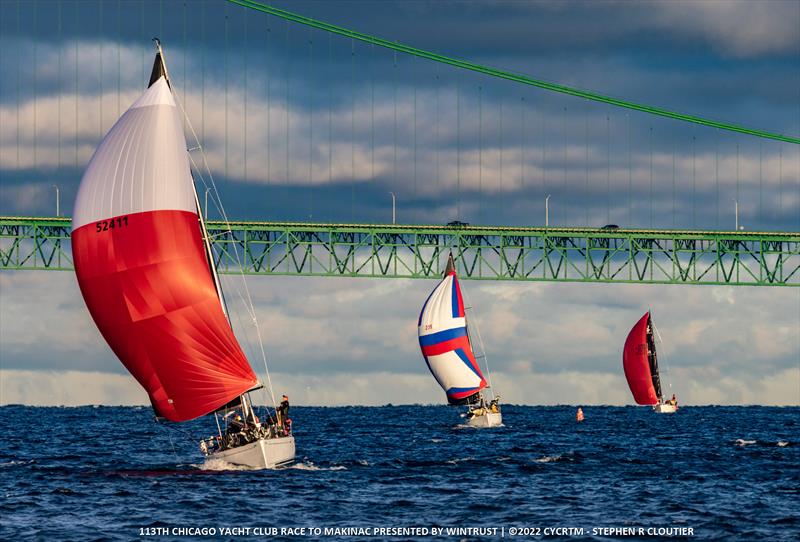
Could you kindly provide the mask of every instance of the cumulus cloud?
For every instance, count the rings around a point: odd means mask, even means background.
[[[796,404],[800,351],[800,292],[768,288],[746,288],[671,286],[488,283],[464,280],[462,284],[472,321],[479,327],[496,389],[509,402],[529,404],[585,403],[625,404],[630,402],[621,367],[621,347],[631,326],[650,305],[663,341],[659,348],[665,377],[684,401],[691,404],[722,403]],[[287,388],[302,404],[330,404],[439,403],[443,395],[428,373],[417,347],[416,316],[435,280],[399,280],[261,277],[248,281],[277,393]],[[101,338],[88,315],[71,274],[19,272],[0,275],[0,354],[4,374],[16,376],[5,384],[7,397],[20,397],[32,390],[25,379],[40,377],[56,386],[61,373],[74,371],[115,390],[125,372]],[[232,276],[224,278],[236,331],[256,372],[264,373],[254,330],[234,292]],[[26,401],[46,401],[47,394],[65,401],[70,391],[33,393]],[[47,311],[34,310],[34,306],[47,306]]]
[[[796,2],[771,1],[753,2],[734,0],[718,0],[712,1],[678,2],[658,2],[647,5],[653,12],[651,20],[653,25],[665,30],[704,39],[710,43],[723,54],[738,57],[754,57],[770,53],[783,52],[796,54],[800,48],[800,33],[797,29],[800,22],[800,9]]]

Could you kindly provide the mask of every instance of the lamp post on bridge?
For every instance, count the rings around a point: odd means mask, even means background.
[[[50,185],[54,188],[55,188],[56,194],[56,216],[59,217],[60,215],[60,192],[58,186],[54,184]]]
[[[545,202],[545,206],[546,222],[545,226],[549,228],[549,200],[551,196],[549,193],[546,197]]]
[[[732,201],[734,202],[735,206],[735,231],[739,231],[739,203],[737,199],[733,199]]]
[[[396,197],[394,193],[390,191],[391,192],[387,192],[390,194],[392,198],[392,225],[396,224]]]

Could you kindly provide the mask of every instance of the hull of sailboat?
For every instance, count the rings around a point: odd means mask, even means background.
[[[658,413],[674,413],[677,411],[677,407],[673,405],[665,403],[660,403],[653,406],[653,410]]]
[[[496,427],[502,425],[502,413],[487,412],[481,415],[472,417],[467,421],[467,425],[478,428]]]
[[[261,439],[239,447],[209,454],[206,458],[224,461],[235,465],[244,466],[254,469],[262,469],[273,468],[293,461],[295,457],[295,441],[293,436],[265,439]]]

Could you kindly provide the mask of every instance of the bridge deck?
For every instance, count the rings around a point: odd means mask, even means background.
[[[229,222],[209,221],[208,228],[221,272],[272,275],[333,276],[396,278],[433,278],[441,275],[450,250],[457,259],[460,276],[466,279],[525,281],[611,282],[772,286],[800,286],[800,232],[768,232],[524,227],[306,223],[294,222]],[[0,217],[0,270],[72,270],[69,217]]]

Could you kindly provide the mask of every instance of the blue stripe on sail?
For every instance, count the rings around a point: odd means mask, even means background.
[[[478,377],[483,381],[483,376],[477,371],[467,356],[463,349],[459,348],[454,350],[454,351],[469,369]]]
[[[477,387],[466,387],[460,388],[452,387],[447,390],[446,394],[451,394],[470,391],[479,391]]]
[[[428,335],[419,336],[419,341],[421,346],[429,346],[464,336],[467,334],[466,327],[460,327],[442,331]]]
[[[446,393],[448,396],[464,392],[476,392],[480,391],[478,387],[474,387],[456,388],[454,387],[447,390]]]
[[[456,282],[457,280],[455,275],[453,275],[453,279],[451,285],[452,292],[451,295],[451,299],[452,307],[451,305],[452,313],[452,318],[458,318],[460,317],[459,313],[459,309],[457,293]]]

